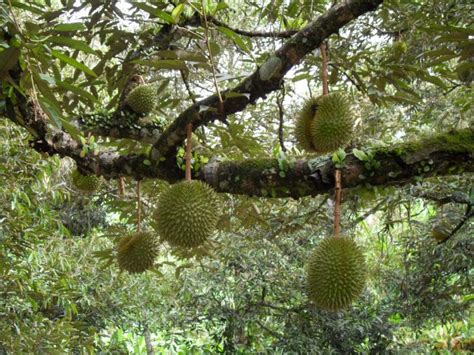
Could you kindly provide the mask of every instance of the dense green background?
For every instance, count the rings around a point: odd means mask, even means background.
[[[118,238],[136,228],[135,181],[127,180],[126,197],[118,199],[116,181],[109,181],[94,195],[85,196],[72,188],[68,176],[74,165],[70,160],[40,155],[28,147],[29,132],[1,117],[0,126],[0,353],[37,353],[91,352],[146,353],[144,333],[149,333],[156,353],[228,352],[315,353],[425,353],[474,350],[474,319],[472,314],[474,258],[472,221],[468,221],[446,243],[438,244],[431,234],[441,224],[450,231],[459,223],[474,199],[472,174],[435,178],[400,187],[373,188],[366,186],[344,192],[341,229],[363,248],[369,267],[369,282],[362,296],[349,310],[333,313],[318,311],[308,303],[304,279],[305,262],[318,240],[332,234],[333,201],[330,195],[292,199],[261,199],[232,195],[222,195],[225,207],[211,246],[192,256],[163,244],[155,270],[137,276],[119,272],[114,260],[114,246]],[[472,6],[469,1],[411,1],[388,1],[376,12],[356,20],[330,39],[330,86],[352,95],[360,119],[352,146],[379,146],[473,125],[472,84],[458,73],[464,68],[472,68]],[[90,1],[75,9],[73,1],[8,1],[1,5],[0,27],[16,34],[14,40],[2,44],[1,49],[20,48],[25,74],[21,85],[35,88],[42,107],[57,125],[78,114],[112,110],[117,102],[123,75],[121,61],[126,54],[149,42],[165,23],[177,22],[203,9],[201,4],[175,1],[129,7],[118,1]],[[285,81],[285,96],[280,92],[229,118],[228,126],[217,123],[195,133],[202,162],[212,159],[243,159],[271,156],[281,159],[302,155],[294,146],[293,117],[309,93],[320,93],[319,54],[313,53]],[[170,60],[166,68],[142,67],[144,77],[164,84],[154,120],[165,125],[192,102],[177,69],[183,69],[195,95],[204,97],[215,91],[205,48],[197,38],[183,36],[175,45],[205,59],[196,65],[180,59]],[[326,10],[331,1],[238,1],[217,4],[206,1],[205,8],[233,28],[276,30],[297,29]],[[245,37],[222,29],[210,31],[222,89],[233,85],[265,59],[268,53],[281,45],[282,39]],[[158,195],[168,184],[149,180],[143,182],[144,228],[154,228],[151,216]],[[127,153],[147,148],[128,139],[107,142]],[[278,141],[279,113],[276,99],[283,102],[285,152]],[[12,86],[2,77],[1,111]],[[54,50],[85,63],[62,61]],[[86,24],[73,27],[60,28],[70,22]],[[202,27],[191,29],[202,35]]]

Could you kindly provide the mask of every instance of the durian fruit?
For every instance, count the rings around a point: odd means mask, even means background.
[[[101,178],[94,175],[85,175],[81,174],[78,170],[74,170],[71,175],[71,179],[74,186],[79,190],[83,192],[91,193],[97,191],[100,187],[102,182]]]
[[[336,311],[344,308],[348,306],[360,295],[364,288],[366,279],[366,264],[362,252],[353,240],[347,237],[331,237],[323,240],[318,244],[310,258],[307,268],[307,282],[310,299],[314,302],[316,306],[322,309]]]
[[[211,187],[204,182],[192,180],[194,181],[183,181],[173,185],[166,191],[161,194],[159,198],[155,216],[157,223],[157,229],[161,237],[173,246],[190,247],[195,247],[201,245],[210,235],[215,229],[218,219],[218,212],[219,204],[217,195]]]
[[[140,85],[131,90],[126,99],[126,102],[131,109],[135,112],[141,114],[146,114],[152,111],[155,106],[157,99],[157,94],[155,85],[151,84],[143,84],[145,85]]]
[[[346,97],[338,93],[334,93],[317,98],[317,108],[315,116],[311,123],[310,134],[314,148],[318,153],[330,153],[342,147],[349,142],[352,136],[354,121],[349,102]]]
[[[298,143],[301,148],[307,151],[315,151],[312,141],[311,132],[311,125],[315,117],[317,109],[317,102],[318,98],[313,97],[306,101],[303,107],[298,116],[295,127],[295,135]]]
[[[148,232],[135,232],[120,239],[117,245],[117,260],[120,269],[128,271],[130,273],[141,273],[151,268],[158,253],[159,249],[159,242],[157,237]]]

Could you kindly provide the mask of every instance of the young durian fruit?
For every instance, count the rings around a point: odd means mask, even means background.
[[[77,169],[72,172],[71,176],[71,180],[74,186],[79,190],[83,192],[90,193],[97,191],[101,187],[102,182],[101,178],[94,175],[82,175]]]
[[[295,126],[295,135],[298,143],[301,148],[309,152],[315,151],[312,141],[311,132],[311,125],[315,117],[317,109],[317,102],[318,98],[313,97],[306,101],[297,118]]]
[[[158,97],[157,94],[155,85],[151,84],[143,84],[145,85],[140,85],[131,90],[126,99],[127,105],[135,112],[141,114],[147,114],[151,112],[155,106]]]
[[[208,238],[215,229],[219,216],[219,202],[218,197],[214,190],[208,185],[200,181],[192,180],[194,181],[183,181],[173,185],[166,191],[160,195],[155,213],[155,218],[157,222],[157,229],[161,237],[172,245],[176,246],[192,248],[200,245]]]
[[[336,311],[344,308],[348,306],[360,295],[364,288],[366,279],[366,264],[362,252],[352,239],[345,237],[330,237],[323,240],[318,244],[310,258],[307,267],[307,283],[310,299],[314,302],[317,307],[327,310]]]
[[[159,239],[149,232],[135,232],[120,239],[117,245],[117,260],[120,270],[125,270],[131,273],[141,273],[152,268],[155,259],[159,250]]]
[[[317,98],[317,110],[314,118],[311,124],[310,130],[311,142],[316,152],[323,153],[330,153],[342,147],[349,142],[352,136],[354,120],[353,115],[351,111],[350,104],[346,97],[338,93],[334,93]]]

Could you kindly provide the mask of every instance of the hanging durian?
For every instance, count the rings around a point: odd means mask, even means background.
[[[91,193],[97,191],[100,187],[102,182],[101,178],[94,175],[85,175],[81,174],[78,170],[74,170],[71,175],[71,180],[74,186],[79,190],[83,192]]]
[[[330,153],[342,147],[349,142],[352,136],[354,121],[349,102],[346,97],[338,93],[332,93],[317,99],[317,108],[315,116],[311,124],[310,131],[313,146],[316,151],[320,153]]]
[[[157,99],[157,93],[155,85],[151,84],[146,84],[144,85],[140,85],[131,90],[126,99],[127,105],[135,112],[141,114],[146,114],[151,112],[155,106]]]
[[[218,219],[219,208],[218,197],[212,188],[203,182],[194,180],[192,181],[183,181],[173,185],[159,197],[158,205],[155,214],[158,231],[161,237],[172,245],[186,247],[195,247],[201,245],[211,234],[215,229]]]
[[[155,259],[159,250],[159,242],[157,237],[148,232],[135,232],[120,239],[117,245],[117,261],[120,269],[125,270],[131,273],[141,273],[152,268]]]
[[[317,109],[317,102],[318,98],[313,97],[306,101],[303,107],[298,116],[295,127],[295,133],[297,141],[300,147],[305,150],[310,152],[315,150],[312,142],[311,131],[311,125],[314,119]]]
[[[321,240],[310,257],[307,269],[307,282],[310,299],[314,302],[317,307],[328,310],[339,310],[348,306],[360,295],[364,288],[366,279],[366,264],[362,252],[352,239],[345,237],[331,237]]]
[[[327,153],[332,152],[344,146],[352,138],[353,124],[353,117],[348,100],[342,95],[338,93],[331,93],[333,94],[310,98],[304,105],[297,119],[295,130],[296,139],[301,147],[306,150],[321,153]]]

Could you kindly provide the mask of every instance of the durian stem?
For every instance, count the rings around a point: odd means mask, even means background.
[[[185,163],[185,177],[187,181],[191,181],[191,160],[192,154],[191,156],[192,142],[192,125],[190,122],[186,127],[187,138],[186,142]]]
[[[336,169],[335,172],[335,199],[334,220],[334,235],[335,237],[339,237],[340,233],[340,208],[342,197],[341,169]]]
[[[141,230],[141,180],[137,180],[137,187],[136,191],[137,195],[137,232],[140,232]]]
[[[328,65],[327,48],[325,43],[323,42],[320,47],[321,56],[322,62],[322,70],[321,75],[323,90],[323,95],[327,95],[329,94],[328,81]]]
[[[125,194],[125,181],[124,177],[120,177],[118,181],[118,194],[120,198],[123,198]]]

